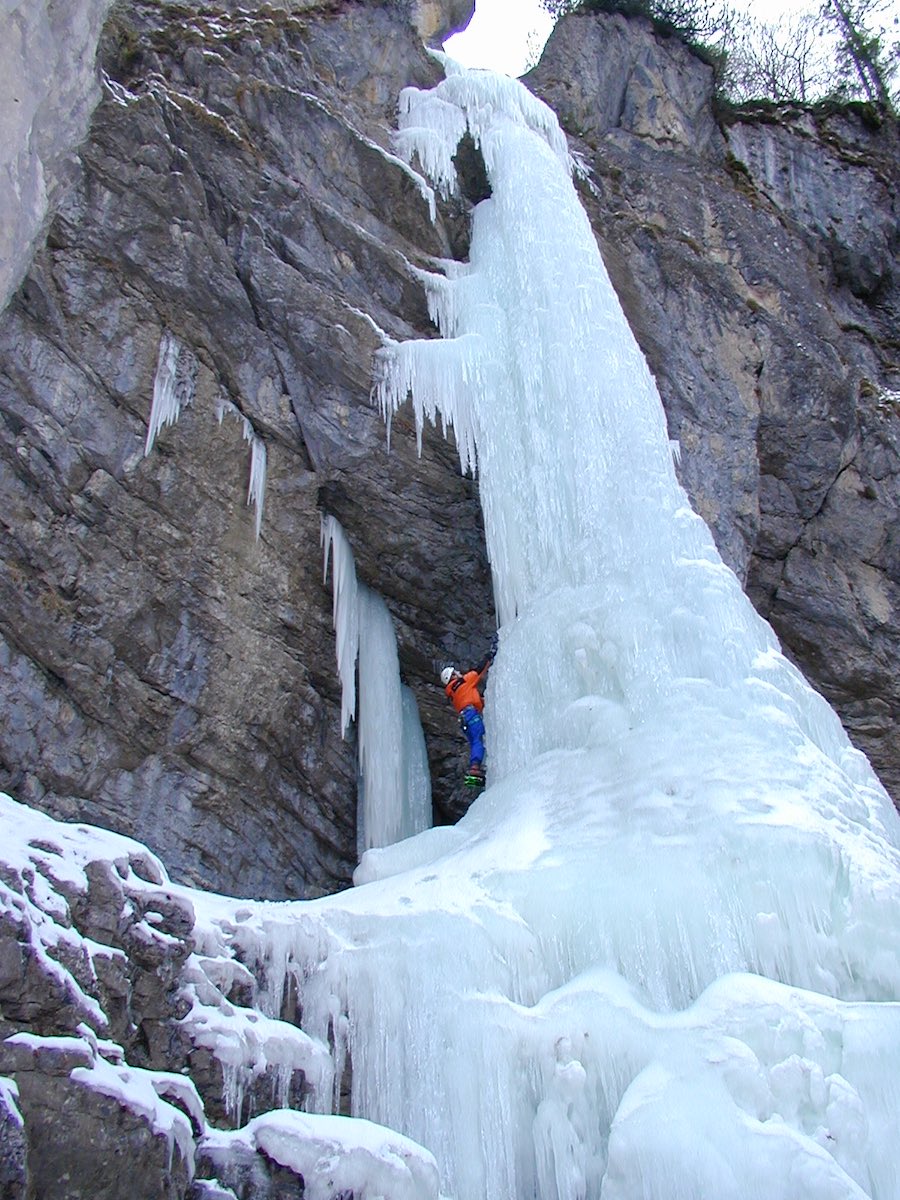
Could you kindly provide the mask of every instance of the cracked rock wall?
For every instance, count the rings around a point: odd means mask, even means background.
[[[48,0],[0,0],[0,19],[3,36],[0,40],[0,210],[5,215],[0,227],[0,311],[21,280],[53,206],[73,166],[72,147],[86,135],[90,115],[100,96],[94,63],[95,48],[111,0],[70,0],[65,4],[54,4]]]
[[[439,818],[451,814],[460,787],[456,726],[433,679],[437,661],[479,653],[492,631],[490,590],[475,486],[459,477],[454,450],[435,434],[419,461],[410,421],[395,423],[391,453],[369,395],[377,327],[398,338],[430,334],[425,299],[410,270],[431,255],[452,255],[466,224],[455,212],[433,225],[421,186],[387,151],[399,89],[439,77],[400,5],[325,4],[310,12],[172,6],[136,3],[115,9],[100,47],[109,85],[45,246],[0,323],[0,543],[5,568],[0,578],[0,776],[18,798],[58,815],[89,819],[146,840],[180,877],[237,894],[304,897],[348,883],[355,852],[355,746],[341,740],[330,590],[322,581],[321,515],[337,515],[353,544],[360,578],[385,595],[396,620],[404,677],[417,692],[428,733]],[[191,356],[195,400],[143,456],[160,341],[168,334]],[[268,481],[261,537],[246,506],[248,455],[240,421],[217,418],[224,403],[248,418],[267,449]],[[452,578],[467,580],[468,597],[443,595]]]

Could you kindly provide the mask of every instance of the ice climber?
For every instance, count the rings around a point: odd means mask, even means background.
[[[460,672],[455,666],[449,665],[443,668],[440,675],[441,682],[458,716],[460,725],[468,741],[470,750],[470,761],[465,781],[470,787],[484,784],[485,730],[482,714],[484,702],[478,685],[484,680],[496,654],[498,639],[496,633],[484,661],[468,672]]]

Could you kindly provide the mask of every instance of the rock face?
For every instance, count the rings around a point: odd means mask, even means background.
[[[309,895],[347,883],[354,861],[355,747],[341,740],[329,586],[323,585],[319,527],[323,512],[339,517],[354,547],[360,578],[384,595],[396,618],[404,676],[417,693],[429,736],[438,812],[453,804],[460,759],[455,725],[433,680],[436,662],[480,653],[492,630],[491,602],[475,486],[460,477],[453,450],[436,434],[419,460],[410,423],[395,422],[389,454],[383,422],[368,400],[378,328],[395,337],[431,333],[425,302],[410,265],[453,252],[466,227],[455,211],[433,225],[423,186],[386,151],[399,89],[438,78],[401,5],[304,5],[311,13],[182,12],[137,3],[110,20],[101,51],[110,83],[50,237],[0,326],[2,410],[3,596],[0,709],[2,780],[17,796],[62,816],[84,816],[147,840],[181,876],[238,894]],[[164,335],[182,347],[178,367],[192,379],[194,401],[143,456],[149,410]],[[268,479],[260,538],[244,502],[249,464],[243,418],[268,450]]]
[[[149,843],[179,878],[244,896],[312,896],[347,883],[355,861],[356,748],[342,738],[329,587],[322,579],[320,518],[331,513],[348,533],[360,579],[384,597],[397,629],[402,676],[415,693],[426,734],[438,821],[460,815],[461,742],[435,676],[446,660],[477,661],[494,627],[476,484],[460,477],[454,448],[435,432],[419,458],[409,416],[394,420],[391,449],[368,394],[380,339],[434,335],[415,268],[467,252],[467,206],[484,195],[477,152],[462,147],[463,198],[431,208],[428,187],[389,152],[398,91],[440,77],[421,43],[466,20],[471,3],[296,0],[283,6],[166,5],[134,0],[113,10],[99,48],[108,83],[47,239],[0,324],[0,786],[50,813],[109,826]],[[896,126],[871,130],[855,115],[778,113],[714,120],[709,70],[675,41],[657,39],[642,22],[593,15],[561,21],[530,84],[557,109],[588,169],[582,191],[623,304],[660,384],[686,487],[729,560],[802,667],[836,704],[857,742],[898,795],[898,381],[889,332],[896,322]],[[152,401],[169,369],[183,410],[144,453]],[[267,453],[264,513],[246,503],[252,446]]]
[[[24,1124],[19,1107],[18,1087],[9,1079],[0,1079],[0,1195],[15,1200],[25,1196],[27,1180],[27,1144],[24,1129]]]
[[[598,16],[572,16],[559,23],[528,85],[555,109],[588,168],[582,192],[620,298],[661,389],[672,438],[680,443],[682,481],[760,611],[772,622],[786,650],[835,707],[895,798],[900,797],[898,658],[900,654],[900,391],[895,334],[900,301],[898,271],[898,135],[896,121],[871,128],[860,114],[779,110],[729,114],[721,129],[713,120],[711,71],[675,40],[657,38],[645,22]]]
[[[43,0],[5,0],[0,7],[4,34],[0,51],[0,210],[5,214],[0,230],[0,310],[20,282],[54,203],[73,167],[72,147],[83,139],[100,93],[94,67],[96,44],[111,0],[74,0],[62,6]]]
[[[194,1083],[169,1073],[187,1063],[190,1041],[179,1023],[191,1006],[180,990],[184,964],[194,948],[192,905],[166,888],[162,868],[144,848],[102,833],[94,847],[86,830],[65,831],[55,839],[51,820],[31,817],[0,796],[0,812],[9,832],[0,872],[0,1077],[0,1179],[3,1196],[118,1197],[127,1173],[130,1194],[149,1198],[184,1196],[194,1161],[190,1117],[181,1110],[186,1097],[192,1101],[186,1112],[203,1112]]]

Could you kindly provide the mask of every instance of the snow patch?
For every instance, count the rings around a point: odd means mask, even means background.
[[[177,1146],[180,1155],[187,1164],[192,1179],[194,1168],[194,1141],[190,1120],[179,1110],[161,1098],[159,1090],[172,1092],[174,1077],[166,1073],[158,1073],[137,1068],[111,1064],[99,1058],[92,1067],[75,1067],[70,1075],[74,1081],[112,1098],[147,1121],[154,1132],[166,1139],[170,1152]],[[199,1115],[200,1125],[204,1127],[201,1102],[192,1087],[182,1080],[180,1100],[191,1094],[192,1110]]]
[[[19,1089],[14,1080],[0,1076],[0,1104],[11,1121],[20,1128],[24,1128],[24,1121],[19,1108]]]

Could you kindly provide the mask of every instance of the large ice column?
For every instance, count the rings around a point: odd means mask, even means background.
[[[322,523],[322,543],[324,550],[324,572],[327,579],[330,556],[332,560],[333,625],[335,630],[337,662],[342,688],[342,707],[341,730],[344,737],[356,713],[356,666],[359,650],[359,613],[358,584],[352,550],[343,529],[333,516],[325,516]]]
[[[0,311],[4,307],[26,271],[68,165],[71,149],[85,136],[91,114],[100,96],[95,60],[97,42],[111,0],[68,0],[63,4],[48,0],[0,0],[0,210]]]
[[[333,558],[333,610],[339,675],[342,682],[342,731],[344,735],[357,714],[357,666],[358,662],[358,763],[359,767],[358,846],[361,855],[371,848],[387,846],[426,830],[431,825],[431,790],[424,736],[414,696],[401,682],[396,637],[391,616],[382,598],[357,580],[352,551],[344,531],[334,517],[324,517],[322,532],[327,576],[329,556]]]
[[[390,615],[383,600],[369,588],[359,585],[359,718],[358,722],[359,776],[358,840],[360,855],[369,848],[386,846],[422,829],[404,830],[404,817],[407,768],[404,756],[404,716],[396,639]]]
[[[450,61],[448,79],[431,93],[408,89],[402,97],[400,147],[426,164],[445,188],[454,180],[452,154],[466,127],[482,146],[493,194],[475,210],[470,260],[424,278],[443,339],[395,344],[382,355],[378,391],[387,416],[411,394],[419,424],[438,413],[455,431],[464,467],[477,464],[488,548],[504,635],[503,651],[492,673],[494,779],[549,749],[604,744],[605,730],[654,722],[666,706],[679,710],[678,691],[690,692],[689,712],[708,703],[713,720],[726,695],[748,715],[775,707],[861,788],[877,816],[891,808],[868,766],[850,745],[835,716],[780,654],[773,632],[755,613],[676,479],[659,395],[609,281],[590,226],[570,180],[567,146],[551,113],[514,80],[461,69]]]
[[[417,703],[411,689],[404,684],[401,688],[402,759],[406,769],[404,784],[404,812],[402,822],[405,838],[430,828],[432,821],[432,803],[430,770],[425,739]]]

